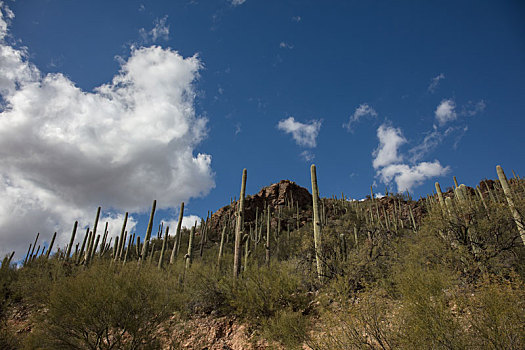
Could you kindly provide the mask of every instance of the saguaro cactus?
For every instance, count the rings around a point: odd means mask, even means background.
[[[222,255],[223,253],[225,238],[227,225],[228,224],[224,223],[222,231],[218,255],[218,266],[220,267]]]
[[[180,207],[180,211],[179,216],[176,232],[176,235],[174,241],[174,245],[171,253],[170,260],[170,264],[174,263],[180,247],[181,237],[181,228],[184,210],[184,202],[182,202]]]
[[[52,239],[47,251],[46,255],[46,259],[48,259],[50,255],[52,249],[56,238],[57,232],[54,232]]]
[[[188,246],[188,251],[186,255],[185,256],[186,264],[185,262],[185,267],[186,269],[190,268],[192,263],[193,257],[193,242],[195,234],[195,230],[196,222],[195,225],[191,228],[189,237]]]
[[[266,235],[266,243],[265,248],[266,254],[265,259],[266,265],[269,266],[270,262],[270,253],[271,255],[270,246],[270,235],[271,215],[271,209],[269,205],[268,204],[267,211],[267,216]]]
[[[141,255],[139,258],[139,264],[140,264],[142,260],[146,259],[148,251],[150,238],[151,236],[153,221],[154,216],[156,207],[156,200],[154,200],[152,205],[152,209],[151,211],[147,229],[146,235],[144,239],[144,242],[142,250]]]
[[[243,226],[244,206],[244,201],[246,184],[247,176],[247,170],[243,169],[242,181],[238,208],[237,210],[237,214],[235,232],[234,258],[234,270],[233,272],[234,278],[237,278],[240,272],[241,264],[241,243],[243,231],[242,224]]]
[[[70,242],[67,249],[65,259],[68,260],[70,256],[71,251],[74,241],[78,225],[78,221],[75,221],[73,229],[71,236]]]
[[[311,166],[312,200],[313,198],[313,221],[314,237],[315,253],[317,269],[318,278],[322,281],[324,273],[323,269],[323,265],[321,255],[321,227],[319,214],[319,193],[318,189],[316,172],[316,168],[313,163]]]
[[[167,247],[167,243],[169,232],[169,226],[167,226],[165,232],[164,238],[162,246],[158,263],[158,269],[162,269],[164,257],[164,254]]]
[[[442,192],[440,186],[438,182],[435,182],[435,187],[438,197],[439,202],[442,209],[446,208],[445,207],[445,205]]]
[[[128,212],[126,212],[121,230],[121,233],[119,239],[119,245],[116,253],[114,259],[115,263],[121,256],[121,251],[122,251],[125,244],[125,240],[124,236],[127,223],[128,216]]]
[[[523,243],[525,246],[525,230],[524,221],[521,215],[516,208],[512,196],[512,191],[509,186],[507,179],[501,166],[496,166],[498,177],[500,181],[502,187],[510,210],[512,214],[517,227],[519,233]]]

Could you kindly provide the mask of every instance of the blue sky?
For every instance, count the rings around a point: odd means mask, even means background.
[[[74,219],[91,226],[97,204],[102,206],[113,231],[118,231],[123,210],[133,211],[135,230],[142,235],[151,201],[156,198],[161,209],[156,218],[171,221],[177,214],[180,201],[186,201],[186,215],[205,216],[238,196],[242,168],[248,168],[247,192],[253,194],[264,186],[288,178],[309,189],[309,165],[316,163],[321,196],[344,193],[354,198],[364,198],[373,183],[376,192],[408,190],[416,197],[432,192],[434,180],[449,188],[454,174],[462,184],[475,185],[481,178],[494,178],[496,164],[525,175],[525,158],[523,133],[525,109],[525,5],[519,1],[431,1],[411,2],[361,1],[129,1],[83,1],[28,0],[3,2],[2,55],[0,66],[1,115],[0,120],[0,176],[0,218],[2,254],[10,250],[22,251],[37,231],[46,237],[58,230],[66,243]]]

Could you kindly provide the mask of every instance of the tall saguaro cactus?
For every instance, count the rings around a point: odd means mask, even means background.
[[[146,235],[144,239],[144,242],[142,250],[141,255],[139,258],[139,264],[140,264],[142,260],[146,259],[149,247],[149,243],[151,235],[153,223],[154,213],[155,215],[156,204],[156,200],[154,200],[152,205],[152,209],[151,211],[147,229]]]
[[[246,184],[247,176],[247,170],[243,169],[242,181],[238,207],[237,212],[235,232],[234,258],[234,270],[233,272],[234,278],[237,278],[240,272],[241,264],[241,243],[243,231],[242,227],[243,223],[244,209],[244,201]]]
[[[179,218],[178,221],[174,243],[170,258],[170,264],[174,264],[177,255],[180,248],[181,236],[181,228],[184,210],[184,202],[182,202],[180,208]]]
[[[193,241],[194,239],[196,226],[197,222],[195,222],[195,225],[191,228],[188,243],[188,251],[186,255],[185,256],[185,267],[186,269],[190,268],[193,260]]]
[[[512,191],[509,186],[508,182],[502,167],[498,165],[496,168],[498,176],[506,198],[507,200],[508,206],[512,214],[517,227],[519,233],[523,243],[525,246],[525,230],[524,221],[521,215],[516,208],[514,202],[512,198]]]
[[[323,264],[321,258],[321,226],[319,214],[319,192],[317,183],[316,168],[314,164],[311,165],[312,200],[313,199],[313,221],[315,253],[318,277],[321,282],[324,274],[323,269]]]
[[[435,182],[435,187],[438,197],[439,202],[442,209],[446,208],[445,207],[445,205],[442,192],[440,186],[438,182]]]
[[[126,212],[121,230],[121,233],[119,239],[119,243],[117,251],[115,254],[114,261],[117,262],[121,255],[121,251],[122,251],[125,244],[125,240],[124,236],[128,218],[128,212]]]
[[[78,225],[78,221],[75,221],[73,229],[71,236],[70,242],[67,249],[66,254],[66,260],[69,260],[70,255],[72,247],[73,246],[76,233]]]

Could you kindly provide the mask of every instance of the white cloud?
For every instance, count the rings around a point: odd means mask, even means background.
[[[243,4],[246,0],[231,0],[231,4],[234,6],[238,6]]]
[[[154,27],[149,31],[147,31],[143,28],[140,29],[139,32],[143,40],[147,43],[156,42],[160,38],[167,41],[169,38],[169,34],[170,26],[166,24],[168,16],[167,15],[160,19],[155,19],[154,23]]]
[[[194,226],[195,222],[197,222],[197,226],[199,226],[201,222],[201,218],[199,216],[195,215],[190,215],[186,216],[183,216],[181,227],[189,229]],[[177,217],[172,219],[166,220],[162,220],[164,224],[164,227],[170,226],[169,234],[173,237],[175,235],[178,222],[178,215]]]
[[[461,114],[469,116],[474,116],[484,111],[486,107],[486,104],[484,100],[481,100],[476,103],[471,102],[470,100],[467,105],[463,107],[462,113]]]
[[[197,226],[199,226],[201,222],[201,218],[198,216],[194,215],[190,215],[188,216],[183,216],[182,225],[182,227],[188,228],[189,229],[195,225],[195,222],[197,222]]]
[[[428,153],[434,149],[442,142],[444,135],[436,129],[426,135],[422,143],[410,149],[409,152],[411,154],[411,158],[410,158],[412,162],[416,162],[420,160]]]
[[[410,190],[430,178],[443,175],[449,171],[449,167],[444,167],[436,160],[433,162],[423,162],[410,165],[404,162],[404,157],[399,151],[399,147],[407,142],[403,135],[401,130],[385,124],[383,124],[377,129],[377,134],[379,141],[379,146],[373,153],[373,166],[376,171],[376,175],[380,178],[383,183],[389,184],[393,181],[396,183],[398,191]]]
[[[300,153],[300,157],[306,162],[312,162],[315,157],[315,155],[311,152],[307,150],[304,150],[304,151]]]
[[[302,20],[301,16],[293,16],[292,19],[292,21],[297,23],[301,21]]]
[[[356,123],[357,122],[363,117],[367,116],[374,117],[374,119],[378,115],[376,111],[366,103],[363,103],[357,107],[352,116],[350,116],[349,122],[342,125],[347,129],[347,130],[352,131],[352,124]]]
[[[290,117],[286,119],[280,120],[277,126],[278,129],[290,134],[299,146],[307,147],[312,148],[316,147],[316,139],[320,130],[321,126],[321,120],[313,120],[307,124],[295,121],[294,117]]]
[[[285,49],[293,49],[294,47],[294,46],[285,42],[280,42],[279,47]]]
[[[449,167],[443,167],[437,159],[433,162],[422,162],[415,165],[401,164],[391,164],[379,170],[378,174],[383,182],[388,184],[392,181],[395,181],[399,192],[410,190],[414,187],[421,185],[426,180],[435,177],[444,175],[449,171]]]
[[[439,74],[439,75],[433,78],[432,79],[430,85],[428,86],[428,90],[430,93],[434,93],[438,86],[440,81],[441,80],[445,79],[445,75],[442,73]]]
[[[438,106],[435,111],[435,116],[438,122],[441,126],[445,124],[450,121],[454,120],[458,117],[455,111],[455,102],[451,99],[444,99]]]
[[[402,156],[398,154],[398,148],[402,145],[407,142],[399,128],[396,128],[383,124],[377,129],[377,135],[379,139],[379,146],[373,153],[374,158],[373,163],[373,167],[376,169],[386,166],[390,164],[402,161]]]
[[[14,249],[20,257],[36,232],[41,232],[42,237],[58,230],[57,244],[67,242],[74,221],[78,219],[80,226],[91,225],[98,205],[113,212],[148,212],[153,198],[157,199],[159,208],[175,207],[192,197],[206,195],[214,185],[210,154],[193,154],[195,146],[207,135],[206,119],[195,115],[194,105],[195,93],[193,85],[202,63],[196,56],[184,58],[175,51],[155,46],[132,49],[129,58],[121,63],[121,68],[112,81],[97,88],[92,92],[83,91],[62,74],[43,74],[28,61],[24,51],[14,48],[1,39],[0,44],[0,72],[10,71],[10,75],[0,74],[2,78],[0,92],[6,104],[0,111],[0,255]],[[7,24],[3,15],[0,19],[0,38],[7,35]],[[119,228],[117,215],[115,225]]]

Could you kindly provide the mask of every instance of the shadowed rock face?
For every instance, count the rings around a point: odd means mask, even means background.
[[[298,207],[302,215],[312,204],[312,196],[308,190],[298,185],[294,182],[287,180],[282,180],[279,182],[263,188],[256,194],[245,198],[245,202],[244,221],[246,226],[255,221],[257,210],[261,216],[264,209],[268,204],[273,212],[277,211],[279,206],[287,207],[288,206]],[[236,202],[220,209],[212,215],[210,222],[212,231],[218,232],[222,226],[222,223],[229,218],[229,220],[234,220]]]

